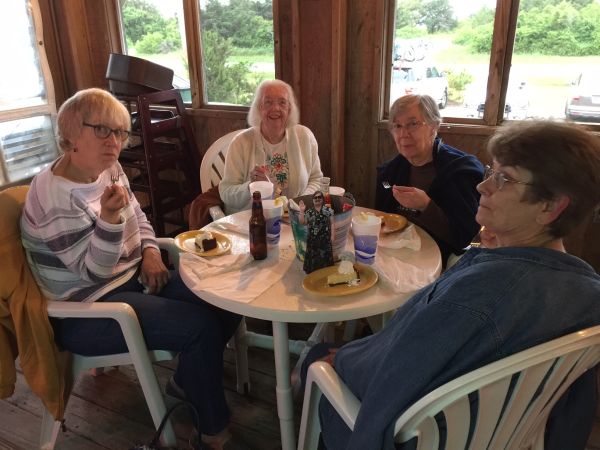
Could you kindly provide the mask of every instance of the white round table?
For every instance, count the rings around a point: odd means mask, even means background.
[[[293,420],[293,399],[290,381],[290,366],[287,323],[318,323],[344,321],[372,316],[394,310],[403,304],[415,292],[403,293],[396,293],[379,282],[367,290],[359,293],[337,297],[323,296],[306,291],[301,285],[305,275],[302,269],[302,263],[296,257],[283,277],[250,302],[242,302],[229,298],[224,298],[206,289],[200,289],[196,286],[198,279],[187,267],[181,264],[180,273],[186,285],[202,299],[220,308],[245,316],[272,321],[274,354],[276,370],[276,389],[283,450],[295,449],[295,436]],[[441,272],[442,264],[440,252],[434,240],[425,232],[417,226],[417,231],[421,238],[421,249],[417,251],[407,249],[385,250],[386,254],[392,255],[406,263],[428,271],[436,276]],[[247,230],[250,213],[249,209],[226,217],[206,227],[228,236],[232,242],[231,254],[249,253]],[[295,252],[291,226],[284,222],[282,226],[279,246],[280,252]],[[355,207],[353,214],[367,211],[376,212],[365,208]],[[349,232],[347,248],[352,249],[352,236]],[[232,226],[238,228],[241,232],[231,231]]]

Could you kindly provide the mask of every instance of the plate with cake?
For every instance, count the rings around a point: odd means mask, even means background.
[[[386,213],[376,214],[382,218],[381,234],[387,234],[402,230],[408,225],[408,221],[404,216],[397,214]]]
[[[223,254],[227,252],[231,249],[231,241],[227,236],[213,231],[195,230],[191,230],[180,234],[174,238],[175,243],[180,249],[203,257],[210,256],[215,256]]]
[[[370,266],[359,263],[353,263],[350,261],[342,261],[335,265],[317,270],[305,276],[302,284],[303,288],[312,293],[325,296],[340,296],[358,293],[366,290],[373,286],[378,280],[378,274]]]

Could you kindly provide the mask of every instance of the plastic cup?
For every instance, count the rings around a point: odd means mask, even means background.
[[[274,200],[263,200],[262,202],[264,215],[266,223],[267,243],[270,246],[278,245],[280,239],[281,225],[281,220],[283,212],[283,205],[276,205]]]
[[[329,190],[330,195],[334,195],[343,196],[345,192],[345,190],[343,187],[335,186],[331,186],[330,185]]]
[[[250,196],[253,192],[258,191],[261,193],[261,200],[271,199],[273,194],[274,187],[272,182],[267,181],[257,181],[249,183]]]
[[[362,263],[370,265],[374,263],[381,226],[381,217],[370,214],[361,213],[352,218],[352,230],[354,241],[354,245],[356,261]]]

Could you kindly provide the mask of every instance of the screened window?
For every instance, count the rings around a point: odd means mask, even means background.
[[[31,177],[56,158],[57,153],[52,124],[55,108],[51,80],[43,49],[43,36],[38,4],[35,0],[15,0],[4,4],[0,19],[0,59],[8,64],[0,74],[0,185],[18,182]]]
[[[460,0],[396,0],[395,4],[392,36],[390,48],[392,64],[389,88],[389,102],[406,93],[429,94],[437,100],[444,117],[482,119],[488,102],[496,102],[499,110],[502,104],[502,119],[554,118],[596,123],[600,123],[600,84],[585,85],[586,76],[595,79],[600,71],[600,0],[520,0],[516,23],[508,24],[514,32],[514,41],[509,37],[512,33],[494,28],[496,21],[504,25],[506,20],[496,20],[501,13],[508,17],[507,11],[496,10],[496,0],[487,0],[467,2]],[[515,44],[505,72],[502,79],[489,81],[488,74],[493,72],[495,63],[491,53],[493,40],[502,44],[496,48],[505,52]],[[429,75],[422,79],[411,75],[425,68]],[[501,2],[502,7],[508,9],[512,1]],[[486,122],[493,125],[497,118],[492,118]],[[500,96],[503,84],[506,92],[504,96]],[[438,77],[434,76],[433,67],[438,71]]]
[[[127,54],[149,60],[175,70],[174,86],[181,89],[183,100],[190,104],[195,94],[203,104],[249,105],[257,85],[264,79],[273,78],[275,73],[274,62],[273,15],[272,0],[121,0],[121,17],[126,50]],[[199,92],[194,93],[195,84],[190,81],[194,69],[189,61],[190,55],[198,59],[202,83],[198,88]],[[186,31],[186,22],[190,26],[199,28]]]

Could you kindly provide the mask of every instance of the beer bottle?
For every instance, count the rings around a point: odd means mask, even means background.
[[[250,251],[255,260],[261,260],[267,258],[266,226],[266,222],[264,217],[260,192],[254,191],[252,197],[252,214],[249,223],[249,229]]]

